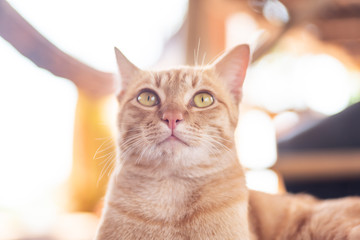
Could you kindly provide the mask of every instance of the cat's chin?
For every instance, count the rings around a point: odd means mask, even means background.
[[[161,155],[158,157],[166,159],[168,162],[169,158],[173,160],[184,158],[184,154],[187,155],[191,150],[190,145],[179,137],[173,135],[169,135],[171,136],[168,136],[163,140],[156,144],[156,151]]]

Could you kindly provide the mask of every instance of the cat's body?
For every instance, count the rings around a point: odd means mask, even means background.
[[[178,240],[222,239],[226,240],[251,239],[346,239],[359,233],[360,217],[360,200],[346,199],[341,203],[322,203],[310,197],[292,196],[275,196],[247,190],[243,170],[237,158],[234,140],[234,132],[238,118],[238,104],[241,98],[241,89],[249,59],[249,48],[244,46],[239,46],[220,58],[212,66],[204,68],[187,67],[158,72],[151,72],[139,70],[118,51],[117,56],[122,82],[122,90],[119,96],[119,110],[118,119],[120,156],[110,182],[106,198],[104,211],[96,239],[100,240],[123,239],[127,240],[138,239],[161,239]],[[319,230],[320,222],[328,217],[335,218],[336,212],[342,205],[354,210],[351,214],[341,209],[346,219],[353,219],[351,223],[331,223]],[[333,209],[331,213],[325,213],[326,205]],[[336,226],[341,226],[333,235]]]
[[[111,183],[111,191],[108,197],[108,204],[105,211],[107,217],[103,224],[103,230],[100,235],[105,239],[172,239],[176,240],[191,239],[248,239],[247,212],[247,194],[245,190],[241,171],[235,168],[229,168],[218,173],[195,178],[188,178],[184,176],[158,176],[140,167],[135,167],[120,173],[118,178]],[[224,178],[229,180],[224,182]]]
[[[272,195],[254,191],[250,191],[249,204],[249,223],[251,231],[257,237],[254,239],[275,240],[354,240],[360,239],[360,198],[356,197],[352,197],[330,200],[319,200],[305,194],[295,195],[290,194],[280,195]]]

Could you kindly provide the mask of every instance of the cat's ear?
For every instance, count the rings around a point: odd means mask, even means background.
[[[213,67],[215,71],[228,88],[237,103],[239,103],[241,99],[242,92],[242,88],[250,58],[250,50],[248,45],[238,45],[232,49],[221,56],[214,62]]]
[[[115,47],[114,49],[115,51],[116,58],[120,76],[120,83],[121,85],[120,92],[122,92],[126,89],[129,84],[133,79],[135,75],[141,71],[139,68],[138,68],[132,63]]]

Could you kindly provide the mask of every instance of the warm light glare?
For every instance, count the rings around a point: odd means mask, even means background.
[[[0,66],[4,66],[0,72],[0,106],[1,110],[0,127],[0,187],[1,191],[0,204],[0,217],[6,217],[17,230],[11,232],[11,228],[6,228],[8,232],[0,230],[0,239],[14,239],[17,235],[7,238],[11,233],[15,234],[37,234],[47,229],[59,208],[52,197],[54,192],[62,186],[67,179],[71,170],[74,117],[77,93],[73,84],[66,80],[54,77],[49,73],[36,67],[29,61],[19,54],[7,43],[0,38]],[[2,215],[3,209],[10,213],[15,213],[14,218],[9,214]]]
[[[247,79],[244,86],[244,101],[259,106],[263,107],[273,112],[278,112],[285,111],[289,109],[303,110],[309,108],[327,115],[332,115],[344,109],[349,103],[353,93],[351,92],[350,76],[344,65],[334,58],[328,55],[306,55],[298,57],[293,55],[281,53],[276,53],[266,56],[256,64],[249,69]]]
[[[345,108],[349,103],[351,95],[349,80],[349,74],[343,64],[333,57],[326,55],[322,55],[312,56],[308,55],[300,58],[294,70],[294,77],[296,82],[303,82],[301,90],[302,90],[305,102],[308,106],[314,110],[327,115],[331,115],[337,113]]]
[[[63,0],[59,1],[37,0],[28,1],[18,0],[8,0],[12,5],[36,28],[57,46],[88,64],[106,71],[117,71],[114,59],[114,46],[118,47],[129,59],[140,67],[148,67],[154,64],[161,54],[164,44],[180,27],[186,14],[188,4],[188,0],[154,0],[150,1],[142,0],[133,0],[129,1],[119,0],[96,1],[80,0]]]
[[[0,206],[17,207],[30,204],[41,194],[52,189],[55,185],[60,184],[69,176],[71,166],[72,152],[73,126],[77,93],[73,84],[66,80],[54,77],[49,73],[36,67],[7,44],[4,40],[0,38],[0,65],[4,66],[0,72],[0,107],[2,112],[0,122],[0,144],[1,148],[0,173],[0,187],[2,194],[0,200]]]
[[[257,63],[251,66],[250,67],[247,73],[247,77],[244,84],[244,103],[249,103],[249,104],[261,107],[273,112],[280,112],[289,109],[302,109],[306,108],[305,104],[303,100],[302,93],[299,89],[305,83],[295,81],[294,79],[293,70],[295,66],[296,58],[288,54],[274,53],[264,57]]]
[[[276,161],[277,157],[275,130],[274,126],[269,116],[265,113],[261,111],[257,110],[252,110],[242,114],[236,132],[236,142],[238,151],[238,155],[241,163],[247,168],[254,169],[262,169],[272,167]]]
[[[239,44],[245,44],[243,43],[249,44],[251,49],[254,50],[259,43],[259,39],[263,31],[259,27],[256,22],[252,17],[247,14],[243,13],[237,13],[228,17],[225,24],[226,30],[226,48],[229,49]]]
[[[300,119],[299,120],[299,115],[295,112],[286,111],[279,114],[274,117],[273,121],[277,134],[277,136],[288,133],[295,126],[299,123]]]
[[[246,177],[247,187],[253,190],[261,191],[266,193],[275,194],[280,192],[279,185],[279,179],[276,173],[271,170],[268,170],[265,169],[261,170],[255,170],[247,171],[246,173]]]

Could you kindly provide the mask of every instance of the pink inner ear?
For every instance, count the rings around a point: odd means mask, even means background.
[[[238,68],[239,68],[236,72],[233,77],[233,82],[232,80],[233,87],[231,90],[231,91],[234,95],[237,101],[240,101],[242,96],[242,89],[246,74],[248,63],[244,64],[245,63],[239,63]]]
[[[214,66],[215,70],[219,75],[219,76],[228,88],[233,96],[237,103],[239,102],[241,98],[242,86],[245,78],[246,72],[248,66],[250,55],[249,45],[239,45],[234,48],[222,56],[216,61]]]
[[[121,88],[122,90],[126,89],[128,85],[134,76],[134,75],[140,71],[140,69],[138,68],[132,63],[115,47],[115,53],[119,71],[121,80],[120,78]]]

